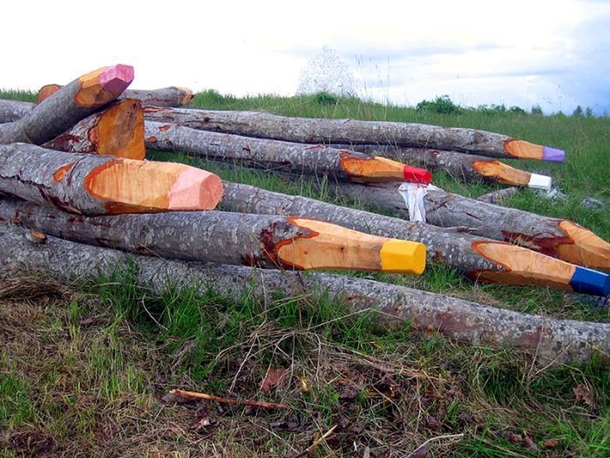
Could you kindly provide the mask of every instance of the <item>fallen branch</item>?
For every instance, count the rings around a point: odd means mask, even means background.
[[[97,155],[69,153],[45,149],[34,145],[19,143],[0,145],[0,192],[40,204],[48,204],[69,212],[93,215],[178,210],[204,210],[213,209],[221,198],[223,190],[221,181],[217,176],[203,170],[181,164],[124,159]]]
[[[105,67],[82,76],[75,80],[29,111],[23,118],[10,123],[0,124],[0,144],[5,144],[19,142],[31,143],[39,145],[51,140],[69,129],[81,120],[117,98],[133,80],[134,75],[132,67],[124,65],[116,65],[109,67]]]
[[[313,442],[311,445],[301,452],[295,455],[291,455],[291,458],[299,458],[310,453],[313,453],[317,447],[329,437],[334,432],[338,425],[334,425],[325,433]]]
[[[394,122],[364,121],[349,119],[291,118],[261,112],[196,110],[190,109],[148,107],[145,111],[145,120],[169,124],[178,124],[197,129],[252,137],[265,138],[294,142],[323,144],[336,143],[363,144],[388,144],[408,147],[425,148],[476,153],[487,156],[512,159],[528,159],[563,162],[565,155],[564,151],[523,141],[499,134],[467,128],[453,128],[420,124]]]
[[[178,402],[181,400],[189,400],[198,399],[226,403],[234,405],[242,405],[251,407],[255,407],[271,409],[290,409],[290,406],[283,404],[252,400],[244,400],[225,398],[220,397],[203,393],[182,390],[180,389],[173,389],[163,398],[165,402]]]
[[[555,365],[565,363],[586,362],[595,355],[610,360],[610,324],[556,319],[495,308],[441,295],[359,278],[318,273],[304,275],[297,272],[255,269],[239,266],[187,263],[137,255],[129,255],[123,252],[75,243],[49,236],[46,243],[31,243],[25,237],[25,230],[13,225],[0,224],[0,263],[4,266],[3,273],[10,274],[23,268],[41,270],[60,279],[90,278],[101,273],[124,272],[127,267],[136,275],[135,281],[150,288],[152,292],[159,293],[167,287],[196,289],[203,294],[211,289],[238,301],[246,295],[270,301],[274,294],[279,292],[290,297],[297,297],[304,293],[315,296],[326,295],[356,311],[376,311],[375,322],[381,329],[403,325],[408,321],[413,332],[439,332],[452,339],[477,345],[512,347],[537,352],[537,363]]]

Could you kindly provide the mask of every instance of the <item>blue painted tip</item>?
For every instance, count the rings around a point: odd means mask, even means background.
[[[577,266],[570,282],[570,285],[574,291],[581,293],[602,296],[608,296],[610,293],[610,275],[590,269]]]
[[[565,151],[545,146],[544,145],[542,157],[543,161],[558,162],[564,162],[565,158]]]

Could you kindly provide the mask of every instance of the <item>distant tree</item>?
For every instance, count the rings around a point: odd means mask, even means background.
[[[531,114],[538,115],[542,115],[543,113],[542,108],[539,106],[541,105],[533,105],[531,109]]]
[[[593,112],[591,108],[592,107],[587,107],[585,111],[585,116],[589,118],[592,117],[593,117]]]
[[[582,117],[584,112],[583,111],[582,107],[579,104],[573,112],[572,115],[574,117]]]
[[[339,56],[337,52],[326,46],[310,60],[302,70],[299,80],[299,85],[296,92],[297,95],[306,94],[308,95],[322,93],[339,96],[346,96],[350,97],[356,95],[355,84],[355,80],[348,64]]]

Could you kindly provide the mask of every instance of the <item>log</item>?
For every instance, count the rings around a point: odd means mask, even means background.
[[[184,105],[191,101],[194,96],[191,90],[187,88],[173,86],[152,90],[147,90],[127,89],[118,99],[132,99],[139,100],[144,106],[169,107],[179,107]],[[62,88],[62,86],[57,84],[49,84],[42,87],[39,91],[37,97],[37,103],[40,103]]]
[[[433,172],[438,171],[444,171],[457,180],[468,182],[475,181],[483,181],[493,183],[527,187],[547,190],[551,188],[552,182],[551,177],[522,170],[512,167],[499,161],[483,156],[471,154],[466,154],[454,151],[446,151],[430,149],[400,147],[392,145],[342,145],[332,144],[331,146],[337,148],[350,148],[356,151],[388,158],[400,162],[428,169]]]
[[[59,152],[24,143],[0,145],[0,192],[33,202],[52,205],[69,212],[91,215],[150,212],[173,210],[205,210],[214,208],[221,197],[223,190],[221,181],[217,176],[205,171],[182,164],[141,161],[95,155]]]
[[[141,101],[130,99],[126,99],[111,104],[106,108],[82,120],[70,129],[52,140],[43,144],[44,148],[67,152],[97,154],[141,160],[145,159],[146,151],[144,141],[144,122]]]
[[[325,295],[355,311],[373,311],[375,323],[381,330],[401,326],[408,322],[412,333],[441,333],[455,341],[478,345],[513,348],[530,351],[539,365],[556,365],[587,362],[596,355],[605,360],[610,360],[610,324],[557,319],[536,315],[529,315],[432,293],[360,278],[322,273],[302,274],[298,272],[255,269],[243,266],[191,263],[130,254],[114,250],[75,243],[49,236],[45,243],[32,243],[27,240],[23,229],[13,225],[0,225],[0,262],[4,267],[2,274],[15,275],[24,269],[41,271],[66,281],[85,279],[128,270],[135,273],[138,284],[149,287],[152,292],[159,294],[169,286],[199,291],[203,294],[211,290],[234,300],[241,300],[246,296],[271,301],[277,292],[289,297],[305,296],[316,298]]]
[[[31,143],[39,145],[51,140],[69,129],[82,119],[92,114],[102,107],[116,99],[132,81],[134,76],[133,68],[125,65],[116,65],[109,67],[104,67],[80,77],[72,82],[27,113],[23,118],[10,123],[0,124],[0,144],[14,143],[18,142]]]
[[[476,200],[488,203],[495,204],[501,204],[509,199],[513,196],[519,192],[519,188],[515,187],[510,187],[493,191],[480,196]]]
[[[375,157],[347,150],[339,150],[320,145],[309,145],[265,139],[249,138],[235,135],[207,132],[173,124],[164,124],[147,121],[145,125],[146,146],[151,149],[174,152],[179,151],[212,159],[232,162],[237,161],[260,168],[280,170],[286,172],[332,174],[338,178],[358,182],[404,181],[422,183],[429,183],[432,175],[427,170],[411,167],[388,159]]]
[[[34,104],[30,102],[9,100],[4,100],[0,99],[0,123],[8,123],[16,121],[22,118],[28,114],[30,110],[34,107]]]
[[[169,124],[178,124],[197,129],[254,137],[275,139],[293,142],[326,144],[333,143],[368,144],[388,144],[407,147],[426,148],[474,153],[492,157],[515,159],[529,159],[559,162],[564,162],[565,152],[557,149],[538,145],[504,135],[479,130],[464,128],[454,128],[412,123],[369,121],[346,119],[291,118],[261,112],[196,110],[192,109],[147,107],[145,111],[145,120]]]
[[[534,285],[604,296],[610,291],[610,276],[570,264],[521,247],[465,233],[449,231],[424,223],[412,222],[326,203],[312,199],[273,192],[250,186],[224,181],[225,192],[217,208],[222,210],[264,214],[278,214],[320,219],[351,229],[375,235],[424,243],[427,249],[427,264],[441,264],[457,269],[475,281],[521,286]]]
[[[180,212],[89,217],[70,215],[48,206],[41,206],[13,199],[0,199],[0,220],[17,222],[25,227],[74,241],[168,258],[217,262],[227,264],[301,270],[339,269],[344,270],[378,271],[394,273],[421,274],[425,268],[426,250],[424,244],[361,233],[332,224],[312,219],[279,216],[246,214],[213,211],[203,212]]]
[[[509,242],[578,265],[594,269],[610,270],[610,244],[587,229],[569,220],[549,217],[484,202],[439,190],[429,190],[424,199],[427,222],[440,227],[463,227],[476,230],[477,234],[492,239]],[[348,196],[368,205],[390,211],[396,216],[408,219],[408,211],[402,198],[395,187],[378,185],[371,186],[334,182],[330,187],[338,195]]]

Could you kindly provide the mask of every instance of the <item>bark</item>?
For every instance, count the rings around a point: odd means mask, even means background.
[[[248,267],[179,262],[123,253],[118,251],[70,242],[50,236],[45,243],[31,243],[25,237],[24,230],[15,226],[0,225],[0,260],[8,275],[25,269],[42,271],[65,280],[89,278],[135,267],[138,282],[158,294],[169,286],[196,289],[202,293],[212,290],[238,301],[246,295],[269,301],[279,292],[287,296],[317,296],[327,295],[355,311],[374,311],[375,322],[382,330],[410,322],[413,332],[425,333],[439,332],[457,341],[478,345],[524,349],[535,354],[536,362],[542,365],[587,362],[596,354],[607,360],[610,353],[610,324],[561,320],[491,307],[441,295],[364,279],[320,273],[302,275],[297,272],[253,269]]]
[[[40,145],[56,137],[72,127],[79,121],[92,114],[105,105],[113,101],[123,92],[133,79],[133,68],[125,65],[117,65],[110,67],[105,67],[82,76],[72,82],[32,109],[22,118],[13,122],[0,125],[0,144],[22,142]]]
[[[108,107],[80,121],[68,131],[63,133],[54,139],[41,145],[45,148],[67,152],[96,154],[143,160],[146,153],[144,141],[144,124],[142,107],[139,101],[131,99],[114,102]]]
[[[519,192],[519,188],[515,187],[511,187],[493,191],[483,195],[479,196],[476,200],[492,204],[497,204],[501,205],[506,201]]]
[[[182,212],[94,217],[73,216],[47,206],[40,206],[12,199],[0,199],[0,220],[18,222],[26,227],[70,240],[163,257],[190,260],[219,262],[227,264],[303,270],[330,269],[380,271],[421,274],[425,266],[425,247],[419,243],[395,240],[361,233],[316,220],[290,217],[210,211],[206,212]]]
[[[337,148],[347,148],[373,155],[384,157],[407,164],[428,169],[433,172],[438,171],[444,171],[457,180],[468,182],[473,181],[483,181],[491,183],[505,184],[515,186],[527,186],[542,189],[551,189],[551,178],[515,168],[501,162],[482,156],[451,151],[417,148],[410,148],[388,145],[365,144],[361,145],[334,145],[328,145]]]
[[[221,197],[223,190],[221,181],[217,176],[205,171],[181,164],[124,159],[105,156],[59,152],[24,143],[0,145],[0,192],[33,202],[53,205],[65,211],[90,215],[175,210],[198,210],[214,208]]]
[[[352,151],[335,149],[321,145],[309,145],[265,139],[251,138],[235,135],[207,132],[173,124],[164,124],[147,121],[145,125],[146,147],[166,151],[179,151],[212,159],[240,163],[260,168],[273,169],[285,172],[333,174],[336,178],[361,182],[398,181],[410,181],[424,183],[430,183],[431,176],[428,171],[406,166],[400,163],[383,158],[378,158]]]
[[[474,280],[512,285],[539,285],[561,290],[576,290],[590,294],[603,295],[610,289],[610,277],[596,272],[586,283],[571,281],[582,276],[579,267],[524,248],[462,232],[448,231],[425,223],[411,222],[354,209],[329,204],[312,199],[267,191],[253,186],[224,182],[225,191],[218,208],[222,210],[264,214],[278,214],[320,219],[351,229],[380,236],[421,242],[427,247],[427,263],[442,264],[459,270]]]
[[[453,128],[421,124],[394,122],[366,121],[347,119],[292,118],[259,112],[235,111],[218,111],[151,107],[145,110],[145,119],[163,123],[174,123],[197,129],[254,137],[267,138],[303,143],[315,143],[386,144],[409,147],[460,151],[494,157],[543,160],[563,162],[564,158],[564,151],[534,144],[495,133],[465,128]]]
[[[169,107],[179,107],[185,105],[193,99],[193,94],[191,90],[186,88],[172,86],[153,90],[145,90],[127,89],[118,99],[132,99],[139,100],[144,106]],[[42,87],[38,92],[37,103],[40,103],[62,88],[62,85],[50,84]]]
[[[606,270],[610,269],[610,244],[587,229],[571,221],[544,216],[520,210],[487,203],[439,190],[429,190],[424,199],[427,222],[440,227],[458,227],[476,231],[478,235],[515,244],[578,265],[590,268]],[[335,193],[354,198],[368,205],[390,211],[396,216],[408,219],[408,211],[402,198],[395,187],[383,186],[367,186],[345,183],[333,183],[332,188]]]
[[[0,123],[8,123],[16,121],[22,118],[28,114],[34,106],[34,104],[29,102],[9,100],[4,100],[0,99]]]

